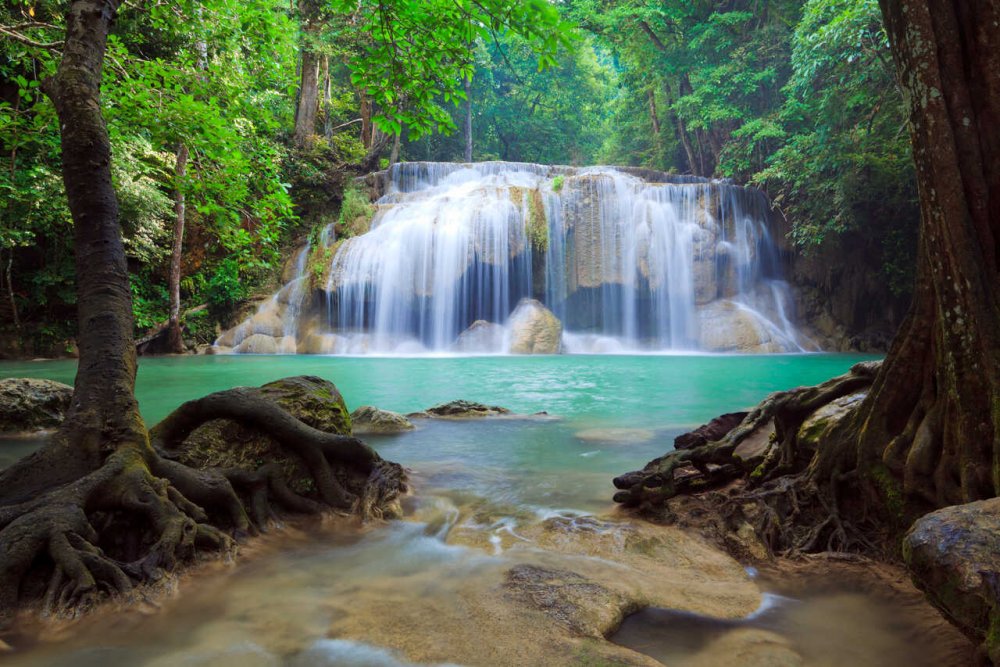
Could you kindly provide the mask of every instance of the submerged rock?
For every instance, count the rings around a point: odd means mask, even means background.
[[[353,434],[375,434],[396,433],[414,429],[412,422],[403,415],[398,413],[379,409],[373,406],[361,406],[351,414]]]
[[[509,325],[511,338],[509,352],[516,354],[558,354],[562,348],[562,324],[556,316],[539,301],[532,299],[522,299],[510,317]]]
[[[431,417],[457,419],[463,419],[512,414],[510,410],[497,406],[489,406],[484,404],[462,400],[455,400],[429,408],[424,412]],[[419,413],[413,414],[420,417]]]
[[[177,458],[184,464],[201,469],[238,467],[255,471],[263,462],[274,462],[280,466],[293,491],[308,495],[314,490],[312,477],[300,459],[289,453],[269,436],[252,427],[227,419],[208,421],[191,433],[177,452]],[[333,383],[315,376],[296,376],[275,381],[261,386],[262,393],[309,426],[323,431],[345,435],[352,435],[351,418],[342,396]]]
[[[588,442],[595,442],[621,444],[638,443],[646,442],[653,439],[655,434],[652,430],[636,428],[593,428],[579,431],[574,434],[576,438]]]
[[[50,380],[27,378],[8,378],[0,381],[0,432],[27,432],[56,427],[61,424],[70,406],[73,390],[71,386]]]
[[[914,583],[925,592],[929,600],[954,624],[965,634],[980,644],[980,654],[994,665],[1000,665],[1000,497],[988,500],[943,508],[918,519],[904,538],[903,555]]]
[[[453,347],[456,352],[499,352],[503,351],[505,331],[501,325],[483,320],[477,320],[459,335]]]
[[[716,441],[721,439],[741,423],[748,413],[744,412],[724,413],[690,432],[677,436],[674,441],[675,449],[689,449],[705,444],[710,441]]]

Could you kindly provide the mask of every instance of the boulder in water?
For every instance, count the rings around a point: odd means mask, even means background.
[[[61,424],[70,406],[73,390],[71,386],[49,380],[30,378],[9,378],[0,381],[0,432],[27,432],[56,427]]]
[[[748,412],[736,412],[721,415],[690,432],[677,436],[674,441],[675,449],[689,449],[697,447],[712,441],[720,440],[742,422]]]
[[[701,348],[708,351],[721,352],[756,353],[774,353],[790,351],[775,336],[768,326],[749,309],[727,300],[718,300],[699,308],[699,343]]]
[[[562,324],[556,316],[539,301],[532,299],[522,299],[510,317],[509,324],[511,340],[509,351],[514,354],[558,354],[562,347]]]
[[[477,320],[459,335],[453,347],[456,352],[501,352],[503,348],[505,330],[501,325],[483,320]]]
[[[241,343],[234,348],[234,352],[242,354],[276,354],[278,351],[278,345],[277,341],[273,336],[262,334],[253,334],[244,339]]]
[[[374,434],[396,433],[414,429],[414,425],[403,415],[395,412],[379,409],[373,406],[361,406],[351,414],[353,434]]]
[[[903,555],[914,582],[943,614],[964,633],[980,644],[980,654],[994,665],[1000,665],[1000,498],[943,508],[918,519],[904,538]]]
[[[431,417],[454,419],[463,419],[512,414],[510,410],[497,406],[489,406],[484,404],[462,400],[455,400],[429,408],[424,412]]]
[[[269,436],[255,428],[227,419],[217,419],[205,423],[190,434],[177,452],[179,462],[197,468],[242,468],[255,471],[262,462],[277,463],[293,491],[308,496],[314,491],[313,477],[300,459],[283,448]],[[315,376],[295,376],[262,385],[261,392],[308,426],[327,432],[348,435],[352,433],[351,418],[342,396],[333,383]]]

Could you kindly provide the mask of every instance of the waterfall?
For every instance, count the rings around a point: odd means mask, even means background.
[[[312,281],[316,295],[310,300],[305,265],[309,247],[300,251],[295,277],[276,295],[274,309],[265,306],[219,346],[237,349],[250,334],[268,335],[256,320],[282,321],[280,332],[273,325],[277,351],[337,353],[508,352],[511,327],[540,327],[540,313],[552,313],[543,326],[561,328],[543,335],[544,346],[516,336],[528,348],[554,351],[550,343],[567,352],[695,350],[746,352],[803,351],[795,326],[790,291],[781,276],[781,256],[771,234],[769,205],[763,193],[724,181],[675,176],[639,169],[603,167],[574,168],[499,162],[469,164],[399,163],[383,174],[386,183],[367,233],[338,241],[332,224],[321,233],[317,246],[327,249],[329,265],[321,284]]]

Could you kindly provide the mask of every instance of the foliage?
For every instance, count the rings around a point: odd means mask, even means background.
[[[366,196],[348,186],[350,165],[362,163],[374,143],[369,120],[384,133],[403,135],[403,159],[462,160],[466,141],[454,130],[465,122],[466,102],[471,103],[473,158],[561,164],[625,164],[753,183],[764,187],[792,223],[792,240],[805,251],[856,234],[883,249],[883,279],[898,294],[911,285],[918,210],[902,105],[876,0],[732,0],[726,3],[682,0],[331,0],[183,0],[142,9],[124,4],[110,40],[103,80],[103,104],[113,144],[113,172],[130,266],[138,328],[163,321],[175,198],[182,192],[187,205],[181,290],[184,303],[213,303],[212,316],[223,317],[241,299],[268,285],[280,268],[281,249],[297,244],[305,230],[336,221],[339,234],[356,234],[372,214]],[[74,322],[73,233],[60,179],[59,130],[53,108],[40,90],[58,62],[64,4],[53,0],[18,1],[0,6],[0,23],[22,39],[0,38],[0,265],[11,265],[11,282],[0,281],[24,321],[40,331],[71,331]],[[322,61],[318,137],[304,146],[291,141],[302,58],[309,51]],[[174,164],[182,141],[191,153],[186,178],[178,179]]]
[[[371,203],[368,194],[352,184],[345,189],[337,224],[340,237],[347,238],[365,233],[368,229],[372,218],[375,213],[375,206]]]
[[[214,273],[208,281],[206,289],[206,298],[209,311],[216,321],[226,321],[231,315],[238,303],[247,297],[247,292],[241,280],[239,262],[233,258],[228,258],[219,263]]]
[[[555,5],[545,0],[435,0],[358,3],[354,0],[331,0],[334,8],[344,15],[352,15],[362,33],[368,38],[360,55],[350,63],[352,83],[363,88],[381,110],[375,121],[385,133],[398,134],[406,127],[412,140],[435,131],[448,132],[455,128],[454,120],[441,105],[465,100],[462,80],[475,76],[470,47],[478,41],[491,42],[500,33],[513,33],[524,39],[535,56],[538,70],[556,65],[558,51],[572,44],[574,35],[570,24],[562,18]]]

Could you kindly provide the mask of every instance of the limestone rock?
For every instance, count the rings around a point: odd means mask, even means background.
[[[262,334],[253,334],[244,339],[241,343],[234,348],[234,352],[242,354],[275,354],[279,351],[277,341],[273,336]]]
[[[531,299],[523,299],[511,315],[509,324],[511,333],[510,352],[514,354],[558,354],[562,347],[562,324],[552,312],[537,300]]]
[[[710,441],[716,441],[721,439],[741,423],[748,413],[744,412],[724,413],[690,432],[677,436],[674,441],[675,449],[688,449],[700,446]]]
[[[264,462],[276,462],[281,466],[293,490],[307,495],[313,491],[312,477],[301,461],[284,449],[270,437],[251,427],[226,419],[208,421],[194,431],[177,451],[178,461],[197,468],[217,467],[221,468],[238,467],[255,470]],[[323,431],[346,435],[352,434],[351,418],[343,398],[333,383],[315,376],[296,376],[275,381],[261,386],[262,393],[309,426]]]
[[[453,347],[454,351],[467,353],[476,352],[502,352],[505,331],[501,325],[483,320],[477,320],[459,335]]]
[[[424,411],[428,416],[440,418],[459,419],[475,418],[489,416],[506,415],[512,413],[508,409],[497,406],[489,406],[484,404],[462,400],[456,400],[434,406]]]
[[[353,434],[368,434],[375,433],[379,434],[400,432],[415,429],[411,421],[401,414],[392,411],[382,410],[372,406],[361,406],[351,414]]]
[[[749,309],[743,308],[731,301],[719,300],[699,308],[699,344],[702,349],[715,352],[772,353],[788,351],[773,335],[768,329]]]
[[[542,611],[558,623],[576,634],[599,638],[619,624],[624,616],[634,605],[623,592],[611,590],[572,571],[546,568],[530,564],[521,564],[508,570],[504,586],[508,592],[522,603]]]
[[[928,598],[948,619],[973,640],[981,643],[980,653],[995,665],[1000,665],[1000,497],[988,500],[943,508],[918,519],[904,538],[903,555],[914,583],[925,592]]]
[[[55,381],[30,378],[8,378],[0,381],[0,432],[25,432],[60,426],[71,403],[73,387]]]

